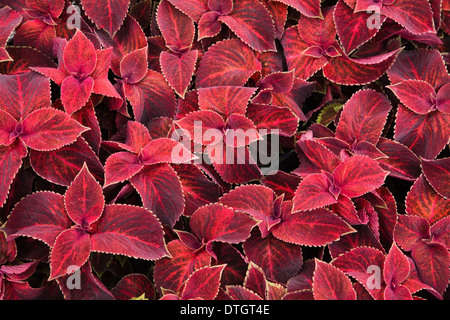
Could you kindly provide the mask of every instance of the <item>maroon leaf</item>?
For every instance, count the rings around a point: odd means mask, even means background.
[[[156,260],[161,258],[168,254],[163,237],[164,234],[160,223],[153,213],[143,208],[124,205],[106,205],[103,214],[96,225],[95,230],[95,234],[91,235],[91,241],[92,251],[103,252],[114,254],[119,254],[141,259],[150,260]]]
[[[341,255],[334,259],[331,264],[358,281],[369,293],[375,300],[383,300],[383,291],[381,285],[382,276],[383,276],[382,272],[385,259],[384,253],[374,248],[368,247],[357,247],[348,252]],[[378,267],[379,274],[377,274],[376,267]],[[379,276],[379,278],[375,277]]]
[[[141,196],[144,206],[156,214],[161,223],[173,227],[175,223],[181,215],[184,209],[183,193],[179,178],[173,168],[168,164],[155,164],[157,165],[146,166],[137,174],[130,179],[131,183]]]
[[[212,241],[219,241],[231,243],[240,243],[247,239],[250,235],[251,229],[256,225],[256,221],[243,212],[235,211],[230,208],[220,204],[210,204],[196,210],[192,216],[190,222],[191,229],[203,243],[211,246]]]
[[[226,119],[233,113],[244,115],[246,112],[249,101],[257,89],[253,88],[236,86],[216,86],[218,87],[198,88],[198,94],[199,106],[201,110],[210,110],[216,112]]]
[[[299,11],[303,14],[308,17],[314,17],[321,18],[322,16],[321,10],[320,7],[320,2],[316,0],[276,0],[274,1],[279,1],[284,3],[293,8],[294,8]]]
[[[256,72],[261,71],[261,63],[256,59],[252,50],[244,45],[239,39],[224,40],[213,45],[209,49],[204,55],[201,61],[197,74],[197,88],[201,88],[217,86],[243,86],[252,75]],[[218,65],[216,61],[222,61]]]
[[[194,24],[191,19],[175,7],[168,0],[164,0],[159,3],[157,14],[157,19],[158,25],[165,40],[166,46],[175,53],[179,53],[187,51],[192,45],[195,34],[195,29]]]
[[[286,136],[292,136],[296,131],[298,127],[299,119],[289,108],[285,107],[279,107],[271,105],[250,104],[247,109],[246,116],[253,121],[258,130],[267,130],[268,133],[275,132],[274,130],[278,130],[279,135]]]
[[[300,246],[284,242],[277,239],[271,235],[265,238],[261,238],[258,234],[255,233],[243,243],[244,251],[249,260],[258,265],[262,268],[269,279],[281,283],[285,283],[292,277],[297,274],[301,267],[303,262],[301,258],[302,256],[302,251]],[[251,289],[247,284],[247,288]]]
[[[124,0],[115,1],[107,0],[96,1],[88,0],[83,0],[82,3],[84,9],[89,18],[94,22],[99,29],[105,29],[112,37],[119,30],[127,13],[130,0]]]
[[[357,141],[366,141],[373,144],[377,143],[386,122],[387,117],[392,107],[385,95],[372,90],[364,90],[356,92],[347,102],[343,108],[336,131],[336,137],[351,144]]]
[[[332,183],[328,177],[323,174],[311,174],[304,178],[300,183],[296,190],[295,195],[293,199],[293,211],[305,211],[314,209],[326,206],[337,202],[336,197],[329,191],[332,187]]]
[[[124,56],[120,63],[120,73],[123,80],[128,83],[136,83],[140,81],[144,78],[147,73],[147,61],[148,51],[147,47],[145,47],[140,49],[133,51],[128,54]]]
[[[72,224],[65,212],[64,203],[64,196],[50,192],[39,192],[28,196],[18,203],[13,210],[4,229],[9,237],[26,236],[41,240],[51,247],[53,247],[56,237]]]
[[[77,224],[82,227],[86,227],[99,219],[103,212],[105,202],[101,186],[100,185],[89,171],[86,165],[83,165],[83,167],[73,181],[67,190],[65,196],[65,206],[69,217]]]
[[[50,96],[50,84],[47,78],[33,72],[27,72],[27,73],[16,75],[0,75],[0,83],[2,88],[7,88],[0,97],[0,104],[1,110],[7,112],[18,120],[27,116],[34,111],[41,108],[50,107],[51,103]]]
[[[210,266],[211,260],[211,256],[204,250],[195,251],[188,249],[180,240],[173,240],[167,244],[167,248],[172,258],[163,258],[155,262],[155,268],[154,270],[155,284],[158,291],[162,288],[178,292],[183,284],[194,271],[203,267]]]
[[[384,279],[387,285],[393,289],[399,285],[406,280],[410,273],[410,266],[409,262],[407,258],[396,245],[394,242],[386,258],[384,265]]]
[[[63,54],[63,59],[64,65],[68,73],[72,74],[87,75],[91,74],[94,70],[96,66],[96,58],[97,56],[95,48],[91,41],[81,32],[77,32],[73,38],[69,41],[65,47]]]
[[[400,102],[413,111],[419,114],[425,114],[429,112],[433,105],[431,98],[436,95],[436,94],[432,86],[428,83],[424,81],[420,80],[407,80],[398,83],[389,87],[396,95],[400,100]]]
[[[39,151],[51,151],[57,149],[75,142],[80,135],[90,129],[81,125],[66,114],[53,108],[45,108],[34,111],[25,118],[23,122],[23,130],[21,134],[21,138],[29,148]]]
[[[422,159],[421,165],[422,165],[423,172],[427,180],[437,193],[446,199],[450,199],[450,183],[448,179],[442,179],[443,174],[447,176],[450,172],[450,158],[443,158],[445,159],[430,160]]]
[[[37,174],[49,181],[58,185],[69,186],[79,172],[82,168],[84,163],[86,163],[90,171],[98,181],[103,182],[104,170],[103,165],[84,139],[80,137],[75,142],[69,145],[53,151],[42,151],[30,150],[30,162],[33,169]]]
[[[194,50],[181,54],[177,54],[165,52],[166,51],[161,52],[160,61],[162,71],[170,86],[174,89],[177,94],[183,98],[185,97],[186,90],[187,90],[190,83],[195,70],[198,54],[198,50]]]
[[[446,200],[438,194],[436,192],[427,181],[422,174],[415,182],[407,196],[406,201],[406,210],[409,215],[420,216],[426,218],[430,224],[433,224],[442,218],[448,215],[450,208],[450,200]]]
[[[355,232],[353,228],[329,210],[321,208],[306,212],[285,213],[282,218],[281,222],[273,227],[271,231],[274,236],[281,240],[299,245],[316,246],[323,246],[337,240],[342,236],[349,233]]]
[[[255,0],[243,0],[234,2],[233,10],[227,15],[223,15],[219,16],[218,20],[226,24],[239,38],[253,49],[257,51],[275,51],[275,33],[271,16],[263,4]]]
[[[191,1],[188,3],[182,0],[170,0],[168,1],[174,5],[174,6],[187,15],[195,22],[199,23],[198,22],[204,13],[208,11],[208,1],[204,0],[195,0]]]
[[[356,293],[353,288],[350,280],[342,271],[331,265],[316,259],[316,268],[314,274],[313,290],[314,298],[317,300],[356,300]]]
[[[217,265],[219,266],[204,267],[195,271],[190,276],[186,282],[183,292],[182,299],[186,300],[191,299],[196,299],[200,298],[206,300],[213,300],[217,296],[219,289],[221,276],[224,269],[226,265]]]
[[[144,274],[130,274],[122,278],[115,286],[111,291],[115,298],[119,300],[129,300],[144,295],[145,298],[150,300],[154,298],[155,294],[152,283]]]
[[[9,190],[14,178],[22,165],[22,160],[27,154],[27,149],[25,145],[22,141],[19,140],[8,146],[0,146],[0,175],[1,179],[0,190],[0,208],[4,205],[8,197]]]
[[[123,182],[130,179],[136,174],[142,170],[143,166],[139,161],[135,154],[127,152],[119,152],[115,153],[108,158],[105,165],[105,183],[104,187],[120,182]]]
[[[427,239],[431,238],[430,230],[430,226],[428,222],[425,218],[419,216],[401,215],[398,218],[398,222],[395,228],[394,237],[397,244],[402,248],[407,251],[411,251],[415,245],[423,239]]]
[[[73,265],[79,268],[85,264],[89,257],[91,249],[91,242],[88,233],[78,228],[72,228],[64,231],[56,237],[55,243],[51,251],[50,270],[50,274],[49,281],[65,275],[71,273],[70,269]]]
[[[20,13],[13,10],[10,7],[6,6],[0,10],[0,30],[2,30],[0,34],[0,62],[4,61],[8,61],[13,60],[8,53],[5,48],[8,39],[10,35],[14,30],[22,21],[22,17]]]

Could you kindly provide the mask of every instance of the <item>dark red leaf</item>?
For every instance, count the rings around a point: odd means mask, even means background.
[[[169,84],[175,91],[180,97],[184,98],[187,90],[191,82],[195,69],[198,56],[198,50],[193,50],[185,53],[180,54],[172,53],[164,52],[166,51],[161,52],[160,61],[162,71]]]
[[[155,295],[154,289],[152,283],[145,275],[136,273],[127,275],[120,280],[111,291],[115,298],[119,300],[129,300],[144,295],[145,298],[152,300]]]
[[[430,226],[428,222],[425,218],[419,216],[401,215],[398,218],[398,222],[395,228],[394,237],[396,242],[400,247],[406,251],[411,251],[415,245],[423,239],[427,239],[431,238],[430,230]]]
[[[356,300],[356,293],[353,288],[350,280],[342,271],[331,265],[316,259],[316,268],[314,274],[313,290],[314,298],[317,300]]]
[[[445,159],[430,160],[422,159],[421,163],[423,172],[427,180],[437,193],[446,199],[450,199],[450,184],[449,179],[442,179],[443,176],[448,176],[450,173],[450,158],[443,158]]]
[[[106,0],[95,1],[91,0],[82,0],[83,8],[88,16],[96,25],[100,29],[105,29],[112,37],[119,30],[126,16],[130,2],[130,0],[120,0],[116,1]]]
[[[309,17],[310,17],[322,18],[322,15],[320,7],[320,2],[316,0],[276,0],[274,1],[279,1],[284,3],[293,8],[294,8],[299,11],[303,14]]]
[[[12,60],[5,48],[8,39],[11,34],[14,30],[22,21],[22,17],[20,13],[13,10],[7,6],[0,9],[0,22],[1,20],[0,27],[1,32],[0,35],[0,62]]]
[[[190,276],[186,282],[182,295],[182,299],[186,300],[191,299],[196,299],[213,300],[217,296],[219,289],[222,273],[226,265],[217,265],[219,266],[204,267],[195,271]]]

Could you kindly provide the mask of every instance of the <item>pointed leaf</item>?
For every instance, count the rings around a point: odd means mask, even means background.
[[[82,133],[89,129],[81,125],[66,114],[53,108],[46,108],[33,111],[23,122],[23,131],[21,138],[27,146],[38,151],[49,151],[54,150],[75,142]]]
[[[105,183],[104,187],[120,182],[123,182],[131,178],[136,174],[143,168],[143,164],[139,163],[138,158],[134,154],[127,152],[119,152],[113,154],[106,160],[105,167]]]
[[[144,78],[147,73],[147,65],[148,51],[147,47],[145,47],[131,52],[124,57],[120,63],[120,72],[123,80],[128,83],[136,83],[140,81]]]
[[[81,81],[73,76],[68,76],[70,77],[65,78],[61,85],[61,98],[66,112],[70,115],[79,110],[84,106],[85,106],[89,99],[93,90],[95,83],[93,77],[88,77],[82,81]]]
[[[391,287],[395,287],[399,285],[409,276],[410,270],[410,266],[409,262],[407,258],[401,251],[394,242],[386,258],[384,266],[384,279],[387,285]]]
[[[268,133],[272,132],[272,130],[278,130],[280,135],[285,136],[292,136],[297,131],[299,120],[297,116],[293,112],[290,108],[284,107],[279,107],[271,105],[255,104],[250,104],[247,109],[246,115],[249,119],[253,121],[258,130],[267,130]]]
[[[195,34],[195,29],[193,21],[189,17],[179,10],[167,0],[162,0],[158,7],[157,16],[156,16],[158,25],[165,40],[166,46],[175,53],[180,53],[188,50],[191,46],[193,42]]]
[[[98,220],[103,212],[105,201],[102,190],[102,188],[89,171],[85,164],[67,190],[65,196],[65,206],[69,217],[79,226],[86,227]]]
[[[229,39],[217,43],[210,47],[203,57],[200,64],[197,74],[197,88],[201,88],[217,86],[243,86],[254,73],[261,70],[261,63],[256,59],[252,50],[246,46],[238,39]],[[216,61],[221,61],[220,65]]]
[[[191,82],[195,69],[198,56],[198,50],[194,50],[181,54],[177,54],[165,52],[166,51],[161,52],[160,61],[162,71],[169,84],[175,91],[180,97],[184,98],[186,92]]]
[[[140,154],[141,161],[144,165],[148,165],[160,163],[188,163],[195,158],[194,157],[189,150],[180,143],[179,142],[169,138],[160,138],[152,141],[143,148]]]
[[[242,0],[234,3],[233,10],[227,15],[223,15],[218,18],[218,20],[224,23],[245,43],[249,45],[254,50],[262,52],[276,50],[275,41],[275,32],[272,19],[269,13],[261,2],[254,0]]]
[[[154,299],[155,294],[152,282],[143,274],[136,273],[134,274],[130,274],[122,278],[114,287],[111,291],[115,298],[119,300],[129,300],[133,298],[139,297],[143,295],[145,299]]]
[[[173,227],[181,215],[184,209],[184,202],[181,184],[179,179],[173,168],[168,164],[156,164],[154,165],[146,166],[137,174],[130,179],[131,183],[141,196],[144,206],[156,214],[161,223]]]
[[[181,11],[190,17],[194,22],[198,23],[203,14],[207,12],[209,8],[208,7],[208,1],[206,0],[193,0],[188,3],[183,0],[170,0],[168,1]]]
[[[189,277],[183,290],[182,299],[186,300],[200,298],[206,300],[213,300],[217,296],[219,289],[222,273],[226,265],[219,265],[217,266],[205,267],[197,270]]]
[[[316,0],[274,0],[284,3],[293,8],[294,8],[303,14],[308,17],[315,17],[319,18],[322,17],[321,11],[320,8],[320,1]]]
[[[89,258],[91,249],[91,243],[89,234],[82,230],[77,228],[72,228],[62,232],[56,239],[51,252],[50,263],[50,275],[49,279],[52,280],[70,273],[69,269],[73,266],[82,267]]]
[[[428,113],[433,105],[431,98],[436,94],[432,86],[428,83],[424,81],[418,80],[407,80],[398,83],[389,87],[396,95],[400,100],[400,102],[413,111],[419,114],[424,114]]]
[[[306,211],[326,206],[337,202],[336,197],[330,192],[330,188],[332,188],[332,183],[326,175],[322,174],[311,174],[304,178],[300,183],[298,187],[295,192],[295,195],[293,199],[293,211]]]
[[[224,119],[217,113],[213,111],[195,111],[190,113],[181,119],[176,122],[182,129],[187,131],[188,137],[198,144],[208,145],[209,144],[216,144],[221,141],[216,141],[216,135],[212,135],[212,134],[217,132],[217,138],[222,138],[225,125]],[[208,132],[213,136],[209,137]]]
[[[398,218],[398,222],[395,228],[394,235],[395,241],[400,247],[406,251],[411,251],[415,245],[423,239],[427,239],[431,238],[430,230],[430,226],[428,222],[425,218],[419,216],[401,215]]]
[[[337,240],[343,235],[354,232],[354,229],[341,219],[329,210],[321,208],[306,212],[300,212],[288,213],[283,216],[281,222],[272,228],[272,234],[277,238],[281,240],[299,245],[316,246],[323,246]]]
[[[94,1],[92,0],[82,0],[83,8],[88,16],[96,25],[98,29],[104,29],[112,36],[119,30],[126,16],[129,6],[130,0],[119,0],[115,1],[107,0]]]
[[[364,90],[356,93],[347,101],[343,108],[336,131],[336,137],[351,144],[356,141],[360,142],[365,141],[373,144],[377,143],[386,122],[387,117],[392,107],[386,96],[373,90]]]
[[[0,9],[0,31],[1,29],[0,38],[0,62],[4,61],[8,61],[12,60],[8,53],[4,48],[6,46],[8,38],[16,27],[21,23],[22,17],[20,13],[13,10],[10,7],[6,6]]]
[[[437,193],[446,199],[450,199],[450,183],[449,179],[442,179],[443,176],[449,176],[450,172],[450,158],[443,158],[445,159],[430,160],[422,159],[422,168],[425,176],[430,185],[434,188]]]
[[[353,288],[350,280],[342,271],[331,265],[316,259],[316,268],[314,274],[313,290],[314,298],[317,300],[356,300],[356,293]]]
[[[360,196],[383,185],[385,179],[389,172],[382,170],[376,161],[364,156],[353,156],[339,165],[334,172],[333,175],[336,185],[340,187],[341,193],[351,198]]]
[[[447,200],[436,193],[436,192],[427,181],[422,174],[415,182],[407,196],[406,201],[406,211],[409,215],[420,216],[426,218],[430,224],[433,224],[442,218],[448,215],[450,211],[450,200]]]

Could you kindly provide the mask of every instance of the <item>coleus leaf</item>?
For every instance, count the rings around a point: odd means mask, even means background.
[[[190,17],[194,22],[198,23],[203,14],[207,12],[209,8],[208,7],[208,1],[204,0],[194,0],[189,3],[184,2],[186,1],[178,0],[170,0],[168,1],[181,11]]]
[[[252,75],[256,72],[261,71],[261,64],[256,58],[252,50],[244,45],[239,39],[230,39],[221,41],[210,47],[201,60],[197,74],[196,82],[197,88],[201,88],[217,86],[243,86]],[[218,65],[217,61],[222,61]]]
[[[119,30],[127,14],[130,0],[121,0],[117,1],[105,0],[98,1],[86,0],[82,1],[83,8],[88,16],[96,25],[100,29],[105,29],[112,36]]]
[[[426,179],[429,183],[434,189],[437,193],[446,199],[450,199],[450,185],[448,179],[442,179],[442,174],[448,175],[450,170],[450,158],[443,158],[445,159],[430,160],[422,159],[421,163],[423,172]]]
[[[431,239],[430,225],[427,219],[419,216],[407,215],[402,215],[398,217],[398,223],[395,228],[394,238],[397,244],[403,249],[407,251],[411,251],[414,246],[423,239]]]
[[[225,14],[218,17],[218,20],[226,24],[239,38],[253,49],[257,51],[275,51],[275,31],[273,25],[272,17],[265,7],[261,2],[254,0],[243,0],[239,1],[235,1],[232,11],[228,14]],[[273,26],[270,28],[267,26]]]
[[[403,144],[412,150],[417,155],[426,159],[435,159],[448,142],[449,136],[449,129],[450,116],[439,111],[433,111],[423,115],[414,112],[402,105],[399,105],[397,113],[397,117],[395,129],[395,140]],[[437,130],[437,128],[442,128],[441,130]]]
[[[180,97],[184,98],[194,73],[198,56],[198,50],[193,50],[185,53],[180,54],[176,53],[161,52],[160,61],[162,71],[169,84],[175,91]]]
[[[411,293],[401,284],[406,280],[410,273],[410,265],[408,259],[394,243],[386,257],[384,265],[384,274],[383,272],[384,280],[387,285],[384,295],[386,300],[405,300],[412,299]]]
[[[111,291],[115,298],[119,300],[129,300],[133,298],[139,297],[143,295],[145,299],[153,299],[155,296],[155,294],[152,282],[143,274],[136,273],[127,275],[120,280],[114,287]]]
[[[386,96],[373,90],[363,90],[354,94],[345,104],[336,129],[336,137],[347,142],[352,145],[355,141],[366,141],[373,144],[377,143],[384,127],[388,115],[392,107]]]
[[[265,130],[269,133],[276,132],[273,130],[278,130],[278,134],[284,136],[293,136],[296,131],[298,127],[299,119],[290,108],[284,107],[279,107],[270,105],[255,104],[253,103],[248,106],[247,110],[246,115],[255,125],[260,131]]]
[[[360,196],[381,186],[388,172],[382,170],[376,161],[364,156],[354,156],[349,158],[336,167],[332,174],[313,174],[308,176],[301,181],[297,189],[293,200],[294,206],[294,211],[305,210],[310,210],[332,204],[338,201],[338,195],[341,194],[351,198]]]
[[[13,10],[10,7],[6,6],[0,9],[0,30],[2,30],[0,34],[0,62],[12,60],[5,48],[7,42],[10,35],[14,30],[20,24],[22,20],[22,16],[20,13]]]
[[[194,24],[191,19],[179,10],[167,0],[164,0],[159,3],[157,14],[157,19],[158,25],[165,40],[167,48],[176,53],[183,53],[190,49],[194,40],[195,32]]]
[[[296,9],[297,10],[303,14],[308,17],[318,18],[322,18],[322,15],[320,6],[320,2],[316,0],[274,0],[284,3],[289,6]]]
[[[183,284],[194,271],[203,267],[211,266],[211,256],[204,250],[193,250],[187,247],[179,240],[173,240],[167,244],[167,249],[171,256],[171,259],[166,257],[156,261],[155,264],[154,274],[156,289],[159,290],[162,288],[178,292],[181,288]]]
[[[406,198],[406,210],[409,215],[420,216],[426,218],[432,225],[443,217],[447,216],[450,209],[450,200],[448,200],[439,195],[430,185],[422,174],[415,182],[412,187]]]
[[[226,265],[217,265],[219,266],[204,267],[193,272],[189,277],[186,282],[181,298],[184,300],[192,299],[196,299],[213,300],[217,295],[219,290],[222,273]]]
[[[424,114],[428,113],[433,106],[436,107],[436,100],[433,105],[433,98],[436,99],[436,93],[433,87],[428,83],[424,81],[418,80],[405,80],[389,87],[396,95],[400,99],[401,103],[413,111],[419,114]]]
[[[207,250],[214,258],[215,254],[211,250],[212,241],[219,241],[231,243],[240,243],[247,239],[250,235],[251,229],[256,225],[256,221],[245,213],[234,210],[221,204],[210,204],[196,210],[192,216],[190,222],[191,229],[201,242],[207,245]]]
[[[350,279],[340,270],[328,263],[316,259],[315,261],[316,267],[314,272],[313,285],[313,292],[315,300],[356,300],[356,293],[353,288]]]

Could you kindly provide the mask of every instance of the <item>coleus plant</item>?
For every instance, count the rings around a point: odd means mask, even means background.
[[[450,5],[448,0],[214,0],[22,1],[0,0],[0,207],[0,299],[128,299],[183,300],[374,300],[449,299],[450,259],[448,233],[450,206],[449,169],[449,55]],[[278,163],[270,172],[260,155],[269,156]]]

